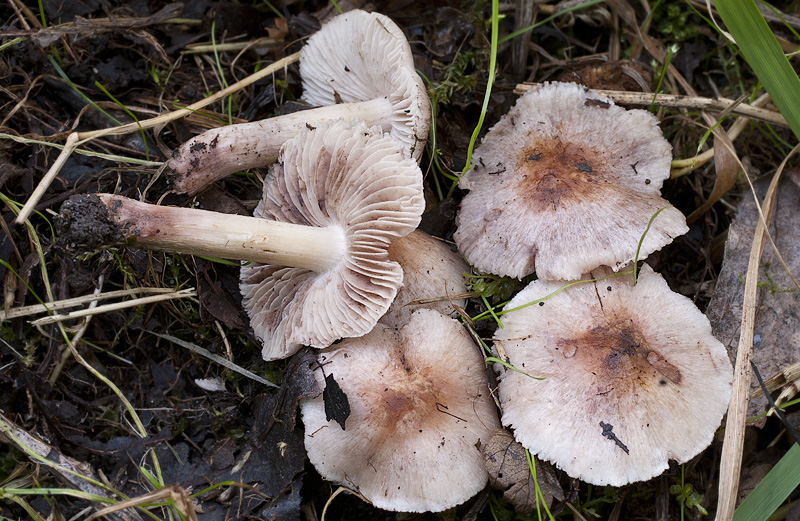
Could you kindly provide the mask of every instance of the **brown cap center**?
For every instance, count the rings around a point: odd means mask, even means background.
[[[558,349],[565,358],[573,358],[578,366],[593,375],[598,387],[598,394],[633,391],[656,385],[667,385],[667,380],[678,385],[682,378],[680,371],[657,351],[649,347],[648,343],[636,326],[632,324],[611,323],[607,325],[596,326],[577,338],[560,341]]]
[[[518,159],[519,170],[522,180],[519,185],[520,196],[531,203],[536,208],[550,208],[555,209],[566,204],[571,200],[584,197],[594,189],[592,185],[597,184],[597,165],[593,159],[597,154],[572,144],[566,143],[559,138],[543,143],[539,143],[533,147],[523,149]]]

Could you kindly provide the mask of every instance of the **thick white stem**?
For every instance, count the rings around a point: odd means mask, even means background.
[[[110,194],[97,194],[101,201],[108,209],[112,222],[118,226],[126,241],[132,241],[136,247],[164,251],[305,268],[318,272],[323,272],[337,265],[345,254],[346,244],[343,230],[337,226],[321,228],[274,221],[253,217],[219,213],[202,210],[153,205]]]
[[[216,181],[238,171],[270,165],[277,160],[281,146],[307,126],[315,127],[324,121],[342,119],[347,121],[362,120],[369,126],[380,125],[386,133],[391,129],[392,106],[388,99],[381,98],[364,102],[346,103],[316,108],[254,122],[232,125],[209,130],[189,140],[177,148],[169,165],[174,173],[173,179],[175,191],[192,195],[200,192]]]

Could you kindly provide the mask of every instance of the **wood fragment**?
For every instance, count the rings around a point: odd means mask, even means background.
[[[743,103],[736,103],[736,101],[725,98],[712,98],[661,93],[653,93],[601,90],[592,90],[597,94],[605,97],[619,104],[642,106],[654,105],[675,108],[687,108],[723,112],[727,110],[734,114],[766,122],[788,128],[788,123],[780,112],[761,108],[757,106]],[[514,91],[515,94],[523,94],[532,88],[532,84],[523,83],[517,85]]]

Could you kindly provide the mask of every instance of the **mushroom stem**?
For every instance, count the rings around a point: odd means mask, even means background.
[[[348,121],[363,120],[369,126],[380,125],[385,133],[391,130],[392,104],[386,97],[367,101],[324,106],[263,120],[211,129],[182,144],[175,152],[169,166],[174,172],[173,180],[175,192],[193,195],[199,193],[216,181],[238,171],[269,165],[277,160],[281,146],[306,126],[315,127],[324,121],[342,119]]]
[[[246,216],[219,213],[202,210],[154,205],[111,194],[97,194],[90,196],[80,196],[69,200],[70,206],[61,211],[71,231],[76,227],[71,224],[89,214],[97,214],[94,207],[99,207],[100,222],[84,225],[78,229],[106,229],[115,242],[125,242],[145,249],[216,257],[309,269],[318,272],[323,272],[337,265],[345,252],[346,244],[343,231],[338,226],[322,227],[305,226]],[[77,236],[77,229],[67,241],[83,243],[87,240]]]

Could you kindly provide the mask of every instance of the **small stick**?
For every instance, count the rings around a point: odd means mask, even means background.
[[[71,154],[73,149],[77,146],[79,139],[78,134],[72,133],[67,138],[65,145],[57,159],[39,183],[27,202],[20,211],[15,221],[16,224],[23,224],[28,218],[46,191],[57,175],[64,164]]]
[[[107,304],[64,314],[56,314],[32,321],[31,325],[38,326],[96,314],[104,313],[116,310],[168,300],[196,296],[195,290],[192,288],[166,294],[149,296],[118,303]]]
[[[186,116],[197,110],[217,101],[299,60],[300,53],[298,52],[284,58],[230,86],[183,109],[171,112],[140,122],[135,122],[120,126],[86,132],[72,133],[67,137],[66,144],[59,157],[40,182],[25,205],[21,210],[15,221],[19,225],[25,222],[76,146],[98,137],[125,134],[155,127]]]
[[[645,106],[654,105],[678,108],[691,108],[705,110],[724,111],[732,106],[737,102],[726,98],[711,98],[681,95],[602,90],[591,89],[592,91],[617,103],[623,104]],[[731,112],[738,115],[752,118],[788,128],[789,126],[783,115],[777,112],[742,103],[733,108]],[[535,86],[530,84],[518,84],[513,93],[522,94]]]
[[[12,308],[6,311],[0,311],[0,320],[5,320],[37,314],[65,308],[91,302],[143,293],[148,294],[163,294],[175,291],[168,288],[144,287],[125,290],[117,290],[103,293],[88,295],[41,304]]]

